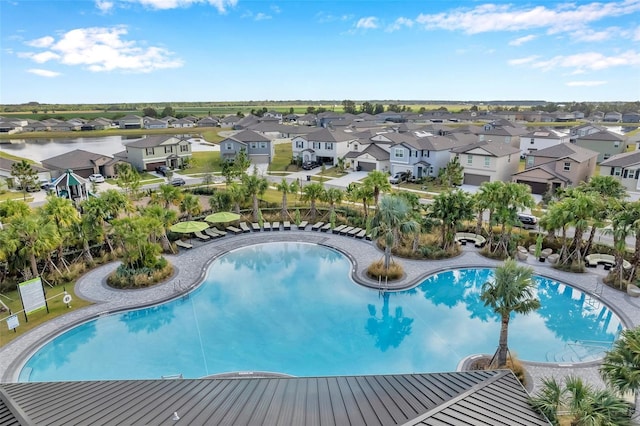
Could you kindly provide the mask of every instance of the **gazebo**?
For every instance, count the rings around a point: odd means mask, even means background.
[[[90,194],[87,189],[88,181],[75,173],[69,168],[64,174],[59,177],[52,183],[53,189],[57,196],[70,199],[75,202],[86,200]]]

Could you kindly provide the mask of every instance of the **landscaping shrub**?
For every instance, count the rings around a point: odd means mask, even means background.
[[[392,261],[389,265],[389,269],[385,269],[384,265],[384,261],[382,259],[373,263],[368,267],[367,271],[367,275],[371,278],[378,280],[379,279],[384,279],[393,280],[400,279],[404,274],[403,269],[401,265]]]
[[[147,287],[157,283],[165,279],[173,274],[173,266],[164,258],[161,256],[153,267],[144,267],[136,269],[132,269],[127,267],[123,264],[118,267],[107,279],[107,283],[112,287],[120,289],[131,289]]]

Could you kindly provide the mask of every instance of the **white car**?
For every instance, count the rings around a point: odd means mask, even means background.
[[[89,176],[89,180],[92,182],[99,183],[105,182],[105,178],[100,174],[93,174]]]

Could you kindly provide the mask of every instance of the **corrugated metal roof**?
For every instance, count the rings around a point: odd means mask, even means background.
[[[459,424],[476,424],[474,417],[492,419],[490,424],[547,424],[527,404],[527,395],[510,371],[475,371],[454,373],[300,378],[226,378],[222,379],[114,381],[0,384],[0,390],[9,397],[7,404],[23,411],[26,422],[12,424],[65,425],[73,424],[114,425],[166,424],[179,425],[359,425],[438,424],[425,422],[424,414],[429,413],[434,418],[460,418]],[[531,419],[530,423],[508,423],[514,419]]]

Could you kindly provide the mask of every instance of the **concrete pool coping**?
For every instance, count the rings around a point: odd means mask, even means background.
[[[16,382],[22,366],[31,355],[54,336],[71,327],[109,313],[152,305],[175,298],[189,291],[202,281],[207,268],[215,259],[229,251],[259,243],[278,242],[297,242],[318,244],[334,248],[347,256],[352,262],[352,278],[360,284],[375,289],[379,288],[378,282],[366,276],[366,267],[374,261],[381,259],[385,255],[372,242],[335,234],[297,230],[276,232],[255,232],[225,237],[201,244],[189,250],[184,250],[176,255],[166,255],[176,268],[176,272],[168,281],[150,288],[137,290],[116,290],[106,286],[106,276],[118,266],[117,262],[100,266],[81,277],[76,284],[76,295],[95,304],[50,320],[1,348],[0,349],[0,382]],[[628,329],[640,325],[640,299],[630,297],[624,292],[615,290],[601,284],[606,271],[592,268],[581,274],[565,272],[554,269],[548,264],[529,257],[526,261],[518,262],[531,266],[536,274],[565,283],[584,292],[598,302],[603,303],[613,311]],[[405,274],[403,278],[383,288],[389,290],[399,290],[413,287],[423,281],[426,277],[445,270],[470,267],[495,267],[502,262],[479,255],[479,249],[469,245],[463,247],[462,255],[444,260],[414,260],[394,257],[403,267]],[[528,372],[534,380],[533,391],[537,389],[543,377],[561,378],[570,374],[579,376],[589,383],[602,386],[598,369],[599,361],[575,364],[562,364],[525,362]]]

